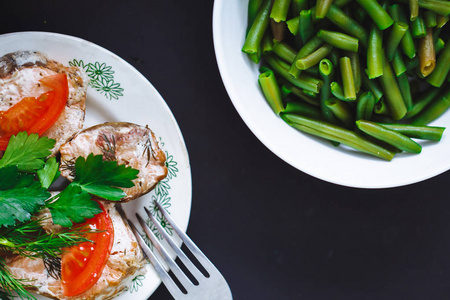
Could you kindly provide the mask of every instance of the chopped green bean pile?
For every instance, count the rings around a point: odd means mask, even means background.
[[[342,144],[389,161],[398,153],[404,151],[416,154],[422,152],[422,146],[412,139],[423,139],[437,142],[442,138],[445,127],[427,126],[444,113],[450,106],[450,33],[447,24],[450,13],[450,1],[446,0],[248,0],[248,26],[242,51],[254,62],[261,65],[258,81],[263,94],[275,114],[291,126],[301,131],[330,140],[335,147]]]

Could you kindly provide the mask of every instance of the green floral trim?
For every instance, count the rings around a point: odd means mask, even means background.
[[[124,90],[119,83],[114,82],[114,72],[111,66],[107,66],[106,63],[101,63],[97,62],[93,63],[86,63],[82,60],[73,59],[73,60],[69,62],[69,65],[79,67],[84,69],[87,74],[90,78],[90,86],[105,96],[108,100],[118,100],[123,94]]]
[[[145,280],[145,276],[143,275],[139,275],[132,279],[131,285],[129,289],[129,291],[130,293],[137,292],[139,288],[143,286],[143,281]]]

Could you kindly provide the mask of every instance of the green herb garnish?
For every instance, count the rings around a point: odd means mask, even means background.
[[[86,159],[82,157],[77,158],[75,162],[75,179],[64,189],[58,194],[52,196],[48,189],[59,176],[59,164],[55,158],[46,158],[51,154],[50,150],[54,147],[55,141],[46,137],[39,138],[37,134],[29,134],[20,131],[16,136],[12,136],[3,156],[0,161],[0,299],[12,298],[11,291],[16,291],[22,299],[35,299],[32,295],[28,293],[24,287],[33,282],[15,279],[10,272],[1,254],[16,254],[32,258],[39,258],[43,259],[53,275],[63,248],[70,247],[85,241],[86,228],[72,225],[76,223],[81,223],[101,212],[99,204],[91,198],[94,196],[113,201],[117,201],[127,195],[120,189],[134,186],[132,180],[137,178],[138,170],[122,165],[118,165],[116,161],[105,161],[101,155],[89,155]],[[41,226],[44,219],[37,217],[37,212],[45,208],[50,211],[53,223],[64,226],[64,230],[54,233],[47,233]]]

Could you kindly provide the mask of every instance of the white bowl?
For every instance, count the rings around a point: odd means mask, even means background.
[[[450,132],[445,131],[441,142],[417,141],[423,146],[422,153],[418,154],[399,153],[390,162],[358,152],[348,148],[332,146],[330,142],[302,133],[291,127],[274,114],[264,98],[257,81],[259,66],[252,62],[241,50],[244,41],[247,24],[247,9],[248,1],[238,0],[216,0],[214,4],[213,19],[213,33],[215,52],[220,73],[226,89],[236,109],[246,124],[259,140],[276,155],[294,167],[308,174],[329,182],[345,186],[363,188],[386,188],[407,185],[422,181],[447,171],[450,167]],[[450,113],[447,113],[429,125],[450,127]]]

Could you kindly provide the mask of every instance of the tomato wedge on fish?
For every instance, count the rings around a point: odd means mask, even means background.
[[[64,109],[69,95],[68,83],[66,74],[57,74],[42,78],[40,82],[51,90],[42,94],[38,97],[28,97],[24,98],[19,102],[7,110],[0,112],[0,150],[5,150],[11,136],[26,130],[28,134],[35,133],[41,135],[46,131],[57,121]]]
[[[100,232],[89,233],[87,238],[93,242],[85,242],[65,250],[62,259],[61,274],[63,293],[66,296],[74,296],[79,295],[88,290],[98,281],[110,255],[114,239],[114,229],[112,221],[109,215],[101,203],[98,204],[103,211],[79,226],[89,226],[89,228],[98,230]]]

